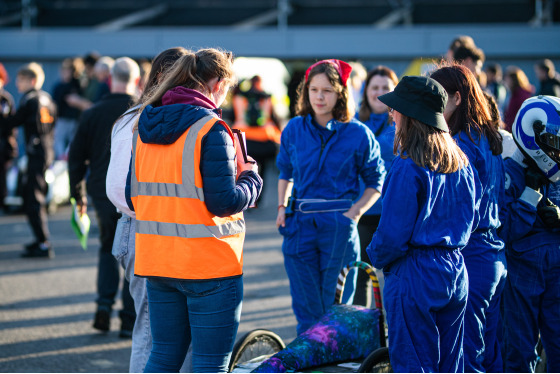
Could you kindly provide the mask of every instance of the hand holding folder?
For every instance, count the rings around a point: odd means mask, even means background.
[[[239,177],[240,173],[247,170],[251,170],[258,174],[258,167],[256,161],[251,157],[247,154],[247,150],[245,137],[245,133],[237,129],[233,129],[234,137],[235,141],[235,145],[237,157],[237,177]]]
[[[236,139],[236,150],[238,157],[238,163],[241,159],[245,163],[256,164],[255,160],[247,154],[247,149],[246,142],[245,133],[238,129],[233,129],[232,131]]]
[[[258,174],[258,167],[256,161],[251,157],[247,154],[247,150],[245,137],[245,133],[238,129],[233,129],[234,136],[235,140],[235,145],[237,157],[237,178],[244,171],[251,170]],[[252,205],[248,207],[253,209],[257,205]]]

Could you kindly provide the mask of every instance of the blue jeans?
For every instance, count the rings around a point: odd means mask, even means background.
[[[193,372],[227,372],[228,366],[240,321],[243,293],[243,282],[242,277],[216,280],[196,281],[148,278],[147,284],[150,320],[153,340],[152,351],[144,372],[176,372],[180,369],[192,340],[193,358]]]
[[[54,129],[54,148],[56,160],[60,158],[67,154],[69,145],[72,141],[77,129],[78,125],[77,119],[60,117],[56,120],[56,125]]]
[[[130,293],[133,299],[136,312],[136,318],[133,331],[129,372],[133,373],[140,373],[144,371],[147,362],[152,348],[152,339],[149,315],[148,298],[146,286],[146,279],[134,276],[135,246],[135,219],[123,214],[118,222],[112,250],[113,255],[124,269],[126,278],[129,282],[129,287]],[[190,360],[186,359],[180,371],[181,373],[192,372],[190,365]]]

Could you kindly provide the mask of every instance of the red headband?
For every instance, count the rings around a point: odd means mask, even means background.
[[[351,65],[341,60],[333,59],[327,60],[322,60],[312,65],[306,70],[305,76],[305,80],[307,83],[309,74],[312,69],[318,65],[328,63],[333,65],[339,74],[341,78],[342,83],[346,88],[347,84],[347,81],[349,77],[352,70]]]

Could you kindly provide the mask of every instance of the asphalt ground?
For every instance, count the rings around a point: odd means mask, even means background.
[[[49,216],[49,226],[56,255],[54,259],[26,259],[20,257],[23,245],[33,241],[32,234],[24,214],[0,215],[0,372],[128,372],[131,340],[119,338],[120,321],[117,313],[122,307],[119,299],[114,307],[110,332],[104,335],[91,327],[95,310],[97,264],[99,243],[95,215],[90,207],[89,214],[92,219],[92,226],[86,251],[82,250],[70,225],[71,207],[63,206]],[[275,332],[287,343],[296,337],[296,321],[292,311],[288,280],[284,269],[281,248],[282,239],[275,226],[276,210],[276,191],[274,178],[267,178],[270,182],[262,205],[245,214],[247,225],[244,260],[244,301],[238,337],[254,329],[267,329]]]

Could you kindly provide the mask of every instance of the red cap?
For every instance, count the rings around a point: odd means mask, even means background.
[[[318,65],[328,63],[333,65],[339,74],[343,85],[346,87],[347,85],[347,81],[349,77],[352,70],[351,65],[341,60],[333,59],[327,60],[322,60],[312,65],[306,70],[305,76],[305,80],[307,83],[309,74],[312,69]]]

